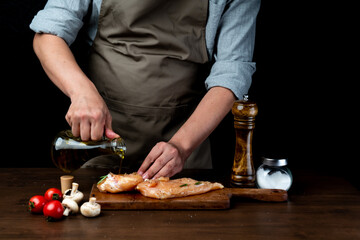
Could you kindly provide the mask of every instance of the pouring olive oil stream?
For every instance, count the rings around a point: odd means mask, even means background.
[[[98,156],[105,155],[115,155],[119,155],[120,167],[126,151],[126,146],[124,140],[120,138],[109,139],[105,137],[98,141],[83,141],[78,137],[74,137],[71,130],[65,130],[57,134],[53,141],[51,150],[51,154],[52,160],[56,167],[67,173],[70,173],[78,169],[89,160]]]

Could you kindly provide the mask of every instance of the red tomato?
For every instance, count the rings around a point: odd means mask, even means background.
[[[44,197],[40,195],[36,195],[32,197],[31,197],[29,201],[28,207],[30,212],[33,213],[41,213],[43,212],[43,208],[46,203],[46,201]]]
[[[44,196],[46,201],[57,200],[61,201],[63,196],[62,192],[59,189],[55,188],[50,188],[45,192]]]
[[[51,221],[60,219],[62,218],[64,209],[60,201],[56,200],[50,200],[52,201],[47,202],[44,207],[43,209],[43,213],[47,220],[47,221]]]

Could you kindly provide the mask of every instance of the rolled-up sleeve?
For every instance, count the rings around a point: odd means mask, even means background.
[[[45,6],[44,10],[39,11],[32,21],[30,27],[34,32],[41,33],[47,33],[55,35],[65,40],[68,45],[70,45],[74,42],[79,31],[83,25],[82,19],[86,15],[90,1],[91,0],[60,0],[49,0]]]
[[[247,93],[250,87],[252,80],[252,76],[256,69],[255,62],[252,61],[253,57],[255,38],[256,17],[260,6],[260,0],[234,0],[229,2],[226,6],[219,22],[217,33],[214,43],[214,62],[209,75],[205,82],[206,88],[209,89],[216,86],[224,87],[230,89],[238,99],[242,99],[243,95]]]

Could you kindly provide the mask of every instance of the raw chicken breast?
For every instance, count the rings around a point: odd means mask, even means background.
[[[199,194],[205,193],[212,190],[221,189],[225,187],[219,183],[213,183],[206,181],[199,181],[189,178],[182,178],[171,180],[167,178],[162,177],[157,179],[151,180],[147,180],[138,184],[136,188],[141,194],[147,197],[155,198],[160,199],[165,199],[178,197],[182,197]]]
[[[143,182],[143,180],[142,176],[136,173],[126,174],[121,174],[117,175],[112,173],[109,173],[108,175],[97,184],[97,189],[98,188],[100,192],[106,192],[115,193],[134,190],[137,185],[142,182]]]

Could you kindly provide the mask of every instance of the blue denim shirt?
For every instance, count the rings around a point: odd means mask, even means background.
[[[252,75],[255,71],[255,64],[252,60],[253,56],[255,37],[256,18],[260,5],[260,0],[209,0],[209,14],[206,27],[206,44],[209,57],[214,63],[211,68],[211,71],[205,82],[206,89],[210,89],[211,87],[220,86],[230,89],[238,99],[242,99],[243,95],[247,93],[251,85]],[[36,32],[53,34],[62,38],[70,45],[74,42],[79,31],[83,25],[83,18],[87,13],[91,0],[48,0],[45,8],[37,13],[30,25],[31,29]],[[88,31],[88,41],[90,45],[95,37],[97,29],[97,23],[102,0],[93,0],[93,6]]]

